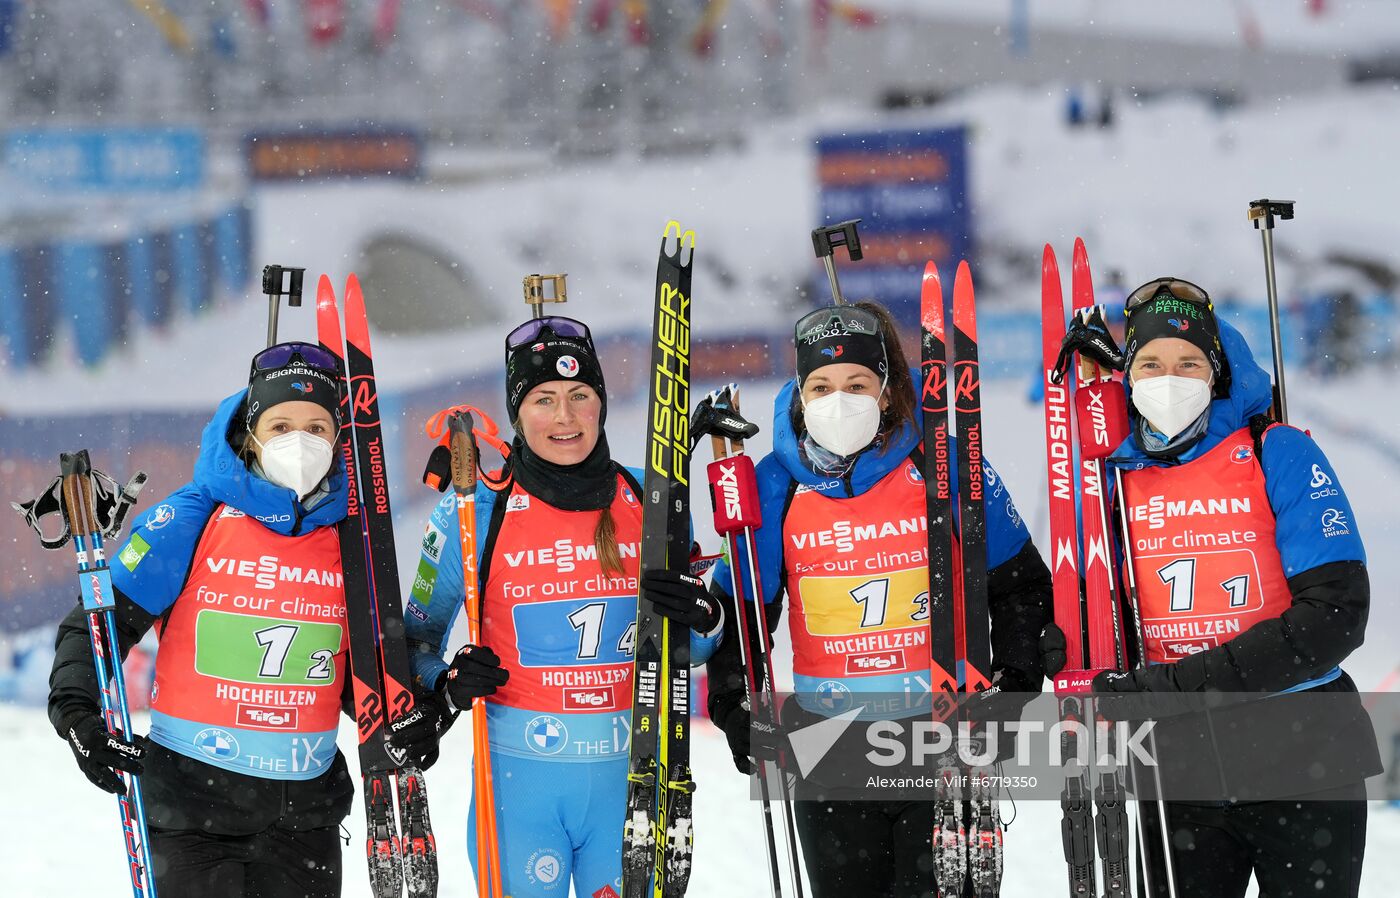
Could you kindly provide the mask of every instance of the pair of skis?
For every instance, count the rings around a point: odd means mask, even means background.
[[[335,291],[327,275],[318,280],[317,322],[320,344],[339,359],[343,389],[340,445],[345,465],[349,496],[348,516],[338,525],[349,633],[349,652],[367,826],[367,857],[374,898],[400,898],[406,886],[409,898],[429,898],[436,895],[438,878],[436,851],[422,772],[387,742],[390,735],[419,720],[424,711],[414,707],[388,491],[387,468],[364,298],[356,275],[351,274],[346,285],[344,343]]]
[[[991,687],[991,659],[987,585],[982,422],[974,289],[969,264],[961,261],[954,280],[951,346],[948,337],[943,290],[936,263],[927,262],[921,289],[921,355],[924,464],[923,472],[927,493],[929,646],[935,722],[946,722],[959,716],[960,700]],[[962,896],[969,880],[975,898],[990,898],[999,894],[1003,868],[1003,829],[995,791],[987,777],[988,767],[962,770],[949,752],[939,763],[933,841],[935,879],[939,896]],[[958,727],[976,741],[976,721],[961,721]],[[950,457],[949,437],[956,425],[956,458]],[[955,526],[953,487],[954,470],[957,478],[957,510]],[[968,782],[968,798],[961,798],[956,783]]]
[[[1103,897],[1129,896],[1130,852],[1124,776],[1117,768],[1102,770],[1096,785],[1091,782],[1094,734],[1099,728],[1085,693],[1098,671],[1126,669],[1126,656],[1116,602],[1104,460],[1127,436],[1126,409],[1112,371],[1081,355],[1075,360],[1073,376],[1055,372],[1067,325],[1060,274],[1053,248],[1047,244],[1043,252],[1042,280],[1043,372],[1055,623],[1065,634],[1067,663],[1054,682],[1061,721],[1079,725],[1062,729],[1062,750],[1066,763],[1066,784],[1062,794],[1062,834],[1071,896],[1096,896],[1095,853],[1101,864]],[[1094,306],[1092,279],[1084,241],[1075,239],[1071,278],[1074,315],[1087,314]],[[1088,747],[1078,744],[1084,732],[1090,735]],[[1112,730],[1104,727],[1105,739],[1112,739]],[[1105,743],[1107,755],[1112,756],[1112,743]],[[1090,764],[1080,761],[1082,749]]]
[[[638,597],[633,686],[631,739],[622,852],[623,898],[677,898],[686,892],[692,857],[691,794],[694,789],[690,767],[690,630],[671,622]],[[694,253],[694,234],[671,220],[663,233],[655,291],[644,481],[640,573],[663,569],[688,570],[690,553],[689,512],[690,295]]]

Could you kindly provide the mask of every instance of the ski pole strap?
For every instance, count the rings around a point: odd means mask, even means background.
[[[756,435],[759,431],[759,426],[740,416],[737,406],[738,384],[731,383],[706,395],[696,406],[691,416],[690,429],[692,452],[704,436],[711,436],[717,457],[729,453],[722,442],[727,441],[734,443],[734,452],[742,451],[743,441]]]
[[[38,536],[43,549],[57,549],[63,547],[72,536],[71,517],[77,510],[69,508],[63,497],[63,476],[59,475],[37,498],[24,502],[12,502],[11,506],[21,515]],[[89,468],[83,473],[90,478],[94,495],[93,508],[95,527],[104,537],[113,538],[120,532],[147,479],[146,473],[138,471],[125,486],[119,486],[115,480],[101,472]],[[46,533],[43,520],[57,514],[61,529],[55,534]]]
[[[475,406],[465,404],[448,407],[434,414],[425,422],[425,434],[438,443],[431,452],[423,476],[424,483],[442,493],[452,483],[451,443],[452,437],[450,421],[453,417],[463,414],[471,416],[473,441],[480,440],[493,447],[507,460],[510,455],[510,446],[499,435],[499,426],[491,417]],[[488,478],[483,478],[494,489],[500,490],[501,483],[494,483]],[[480,427],[474,423],[479,420]]]

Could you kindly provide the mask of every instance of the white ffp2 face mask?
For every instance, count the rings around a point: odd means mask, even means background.
[[[1132,400],[1135,407],[1151,426],[1170,440],[1191,425],[1210,406],[1212,387],[1210,383],[1200,379],[1170,375],[1162,375],[1139,380],[1132,385]]]
[[[845,392],[835,392],[804,403],[804,419],[807,430],[820,446],[842,457],[853,455],[870,444],[878,432],[881,414],[877,398],[867,394],[853,394]]]
[[[265,444],[253,438],[262,450],[260,460],[261,468],[269,481],[293,490],[300,501],[315,490],[329,471],[333,457],[334,448],[328,440],[307,432],[298,430],[276,436]]]

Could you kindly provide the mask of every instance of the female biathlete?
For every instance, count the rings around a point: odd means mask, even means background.
[[[120,642],[125,652],[154,624],[161,638],[152,690],[150,735],[126,742],[109,735],[103,722],[84,615],[80,604],[59,625],[48,716],[88,778],[101,789],[120,794],[124,787],[112,767],[142,775],[159,894],[272,898],[337,897],[341,882],[339,824],[350,808],[354,788],[335,740],[347,682],[347,629],[336,523],[347,514],[346,477],[334,447],[339,431],[339,390],[335,359],[315,345],[283,342],[255,355],[248,388],[224,400],[205,429],[192,480],[142,515],[111,567]],[[420,757],[435,740],[431,729],[404,747]]]
[[[486,697],[503,892],[516,898],[568,895],[601,896],[620,893],[622,827],[624,822],[642,511],[637,473],[612,460],[604,428],[608,403],[603,376],[588,328],[579,321],[556,316],[529,320],[506,339],[506,406],[516,434],[497,489],[479,481],[475,496],[482,645],[463,645],[444,663],[450,629],[463,605],[464,586],[455,499],[450,494],[433,511],[424,536],[419,571],[405,614],[417,690],[443,696],[456,709],[467,710],[475,698]],[[680,572],[657,571],[640,582],[641,593],[665,616],[692,628],[692,659],[700,664],[713,652],[724,616],[699,579]],[[478,835],[473,821],[468,839],[474,864]]]
[[[1244,896],[1251,873],[1269,898],[1309,895],[1354,896],[1358,893],[1367,815],[1363,778],[1381,771],[1376,741],[1350,678],[1338,667],[1363,641],[1369,606],[1369,581],[1358,527],[1335,470],[1307,432],[1270,422],[1271,384],[1238,331],[1218,320],[1206,291],[1187,281],[1162,277],[1135,290],[1126,300],[1126,381],[1132,430],[1109,462],[1121,475],[1133,578],[1138,591],[1147,667],[1128,673],[1102,673],[1094,680],[1102,712],[1115,717],[1114,707],[1159,708],[1165,702],[1200,712],[1208,692],[1219,709],[1186,717],[1197,737],[1183,753],[1171,719],[1158,721],[1165,789],[1185,784],[1185,799],[1166,802],[1178,896]],[[1167,894],[1159,840],[1148,839],[1155,894]],[[1050,626],[1045,665],[1057,670],[1064,660],[1059,630]],[[1271,793],[1289,800],[1243,800]],[[1292,697],[1263,698],[1274,693],[1303,693]]]
[[[787,598],[796,697],[781,712],[787,731],[844,712],[865,696],[923,695],[913,706],[927,713],[929,688],[928,607],[926,492],[921,473],[921,428],[913,382],[891,318],[881,306],[866,303],[818,309],[796,324],[797,377],[782,388],[775,402],[773,452],[756,466],[763,523],[755,538],[769,628],[775,628]],[[813,800],[799,790],[796,819],[813,896],[926,896],[934,893],[931,842],[934,819],[933,802]],[[1040,693],[1043,677],[1036,643],[1051,613],[1050,577],[1000,478],[986,465],[986,543],[994,682],[1002,692]],[[735,634],[729,635],[710,662],[710,716],[726,733],[739,771],[750,771],[750,722]],[[870,633],[878,636],[867,666],[849,645]],[[721,593],[731,587],[730,571],[721,565],[712,588]]]

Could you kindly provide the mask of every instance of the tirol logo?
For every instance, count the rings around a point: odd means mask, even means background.
[[[1163,642],[1163,648],[1168,658],[1181,658],[1200,653],[1215,647],[1218,643],[1213,637],[1194,641],[1184,640],[1171,640]]]
[[[575,357],[568,355],[562,355],[556,362],[556,369],[562,376],[570,378],[577,376],[581,366]]]
[[[612,710],[616,708],[615,693],[611,688],[573,688],[562,690],[562,710],[567,711],[593,711]]]
[[[194,735],[193,744],[209,757],[217,760],[228,761],[236,759],[240,753],[239,743],[233,735],[225,730],[217,728],[207,728]]]
[[[1251,447],[1247,446],[1238,446],[1233,451],[1231,455],[1231,460],[1236,463],[1245,464],[1252,459],[1253,455]]]
[[[824,348],[820,351],[822,355],[834,360],[839,358],[843,355],[844,349],[844,345],[839,344],[833,347],[828,347]]]
[[[297,709],[293,707],[278,707],[238,703],[237,708],[237,717],[238,725],[246,727],[272,729],[295,729],[297,725]]]
[[[527,722],[525,726],[525,740],[528,747],[538,754],[551,755],[561,753],[568,744],[568,732],[564,723],[556,717],[541,714]]]
[[[849,655],[846,659],[846,675],[858,675],[903,669],[905,665],[905,658],[903,650],[892,650],[894,651],[863,653]]]
[[[295,382],[291,383],[291,387],[298,392],[305,394],[310,394],[313,390],[313,384],[308,381],[304,382]]]
[[[175,510],[173,506],[169,504],[162,504],[153,510],[146,524],[147,529],[152,530],[160,529],[173,520],[175,516]]]

